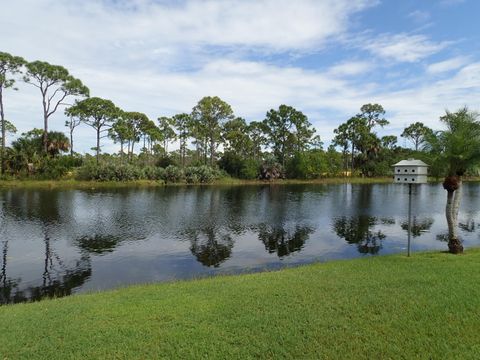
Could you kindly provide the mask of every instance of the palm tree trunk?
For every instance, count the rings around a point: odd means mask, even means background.
[[[463,253],[463,246],[458,236],[457,227],[457,219],[460,202],[461,194],[461,179],[459,182],[459,186],[457,190],[447,190],[446,218],[449,232],[448,241],[449,252],[455,254]]]

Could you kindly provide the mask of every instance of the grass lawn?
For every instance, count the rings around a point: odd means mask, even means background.
[[[235,358],[242,359],[255,358],[414,359],[478,359],[480,352],[480,249],[470,250],[464,255],[452,255],[444,253],[418,253],[409,258],[399,255],[322,263],[273,272],[221,277],[164,284],[136,286],[118,290],[38,302],[0,307],[0,359],[133,358]]]

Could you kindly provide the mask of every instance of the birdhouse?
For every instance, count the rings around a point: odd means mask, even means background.
[[[394,169],[394,183],[418,184],[425,183],[427,182],[428,165],[421,160],[411,159],[403,160],[393,165]]]

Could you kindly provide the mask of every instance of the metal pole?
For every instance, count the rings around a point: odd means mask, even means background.
[[[409,187],[409,194],[408,213],[408,239],[407,254],[408,258],[410,256],[411,236],[411,217],[412,197],[412,185],[410,182]]]

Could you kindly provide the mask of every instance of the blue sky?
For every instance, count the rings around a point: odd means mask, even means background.
[[[0,0],[1,14],[0,50],[22,56],[31,61],[38,59],[65,66],[89,87],[92,95],[110,99],[124,110],[145,112],[152,119],[190,110],[202,96],[217,95],[232,105],[236,115],[250,120],[262,120],[268,110],[286,104],[296,107],[307,115],[324,141],[328,144],[334,128],[355,114],[363,103],[377,102],[383,105],[391,124],[380,133],[399,135],[404,126],[419,120],[434,128],[441,128],[438,117],[447,109],[454,110],[467,104],[473,110],[480,110],[480,26],[477,18],[480,11],[480,1],[472,0],[401,0],[288,0],[199,1],[100,0],[66,1],[40,0]],[[16,124],[20,132],[42,126],[40,94],[31,86],[20,83],[18,92],[5,94],[6,116]],[[86,152],[94,145],[94,130],[83,126],[77,132],[76,151]],[[51,129],[65,130],[63,109],[51,118]],[[117,146],[107,142],[104,151],[115,151]]]

